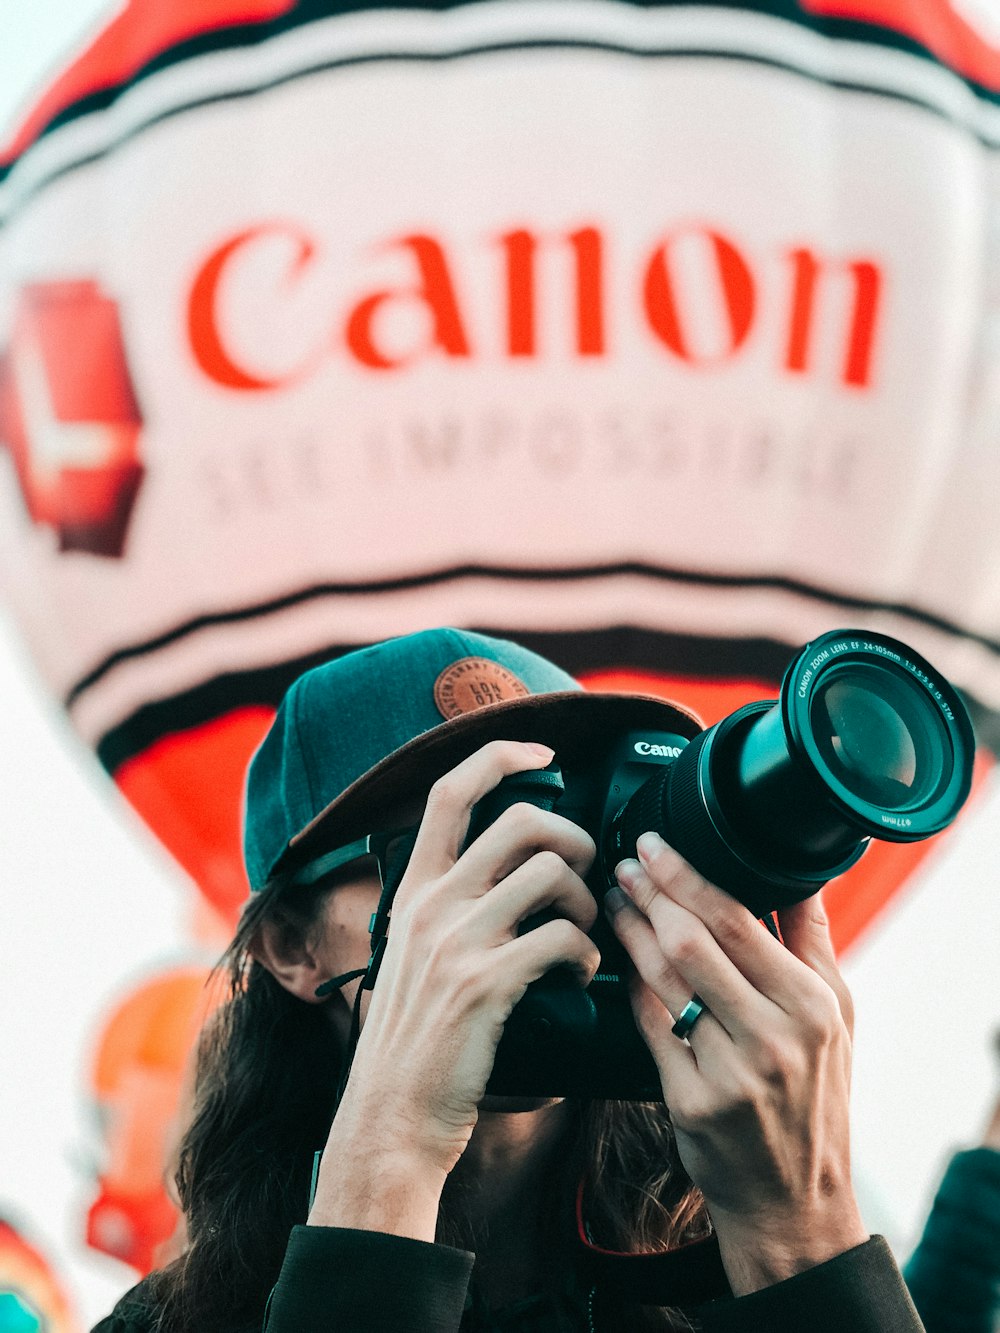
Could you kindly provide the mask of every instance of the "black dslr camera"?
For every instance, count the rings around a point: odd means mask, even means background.
[[[548,769],[508,777],[474,809],[469,842],[511,805],[523,801],[555,810],[590,832],[599,850],[587,882],[599,902],[614,881],[614,868],[623,858],[634,856],[638,836],[655,829],[706,878],[739,899],[758,918],[807,897],[858,861],[871,838],[899,842],[919,841],[940,831],[954,819],[970,791],[974,751],[972,728],[963,702],[944,677],[902,642],[863,630],[837,630],[799,650],[784,675],[778,699],[750,703],[691,739],[671,733],[632,732],[616,738],[592,761],[561,769],[559,754]],[[627,988],[630,961],[601,913],[591,933],[602,955],[601,970],[585,990],[565,969],[555,969],[530,986],[506,1023],[487,1091],[492,1094],[662,1100],[658,1071],[633,1021]],[[523,930],[541,924],[540,917],[525,921]]]

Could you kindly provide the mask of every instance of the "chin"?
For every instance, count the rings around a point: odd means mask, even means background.
[[[488,1094],[480,1101],[478,1109],[482,1113],[506,1114],[532,1112],[560,1104],[566,1099],[558,1097],[501,1096]]]

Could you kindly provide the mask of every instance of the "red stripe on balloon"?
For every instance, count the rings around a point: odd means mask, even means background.
[[[7,165],[25,151],[59,114],[86,97],[125,85],[157,56],[191,38],[224,28],[266,22],[293,10],[296,0],[131,0],[126,9],[114,17],[81,55],[74,59],[42,95],[19,124],[12,137],[0,150],[0,165]]]
[[[951,69],[987,89],[1000,93],[1000,46],[990,41],[952,8],[947,0],[799,0],[803,11],[824,17],[851,20],[883,27],[916,41]]]
[[[203,725],[164,738],[124,764],[113,774],[120,790],[177,861],[192,878],[231,932],[250,890],[243,870],[241,821],[245,775],[251,757],[274,717],[274,708],[248,707],[232,711]]]

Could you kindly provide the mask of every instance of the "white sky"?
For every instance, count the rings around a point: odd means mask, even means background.
[[[192,894],[149,836],[130,815],[41,690],[14,630],[0,614],[0,837],[5,869],[0,1044],[0,1208],[22,1217],[27,1231],[58,1260],[89,1327],[132,1280],[128,1269],[83,1251],[79,1243],[88,1187],[86,1165],[97,1147],[85,1115],[83,1053],[94,1036],[102,1004],[183,951]],[[995,962],[1000,942],[1000,898],[993,847],[1000,797],[995,791],[919,881],[884,929],[875,930],[846,965],[859,1013],[855,1084],[855,1155],[868,1223],[904,1248],[912,1241],[944,1158],[952,1146],[975,1141],[996,1085],[987,1036],[1000,1018]],[[0,124],[5,126],[109,6],[92,0],[5,0],[0,18]],[[964,0],[965,6],[1000,21],[1000,0]],[[955,890],[973,883],[982,896]]]

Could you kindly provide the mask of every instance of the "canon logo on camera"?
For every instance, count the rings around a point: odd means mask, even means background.
[[[677,758],[681,753],[681,746],[661,745],[643,741],[634,743],[634,751],[643,756],[652,756],[668,758]]]

